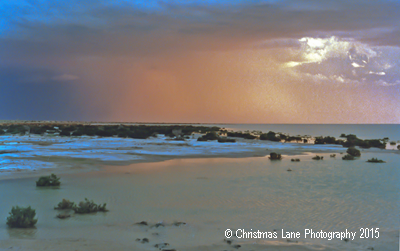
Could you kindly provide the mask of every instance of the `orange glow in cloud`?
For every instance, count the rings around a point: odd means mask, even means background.
[[[400,67],[397,62],[400,57],[399,32],[399,5],[391,1],[372,1],[367,5],[350,1],[318,2],[296,1],[283,4],[273,1],[236,1],[232,2],[194,1],[150,1],[140,5],[114,1],[104,4],[100,1],[82,1],[78,12],[68,4],[58,5],[52,4],[43,16],[32,18],[25,6],[19,6],[20,11],[4,19],[11,28],[0,33],[0,81],[4,86],[3,103],[13,109],[3,109],[3,118],[78,120],[146,122],[227,123],[400,123]],[[40,86],[41,93],[24,93],[29,98],[17,99],[16,83],[20,90],[35,90],[32,85]],[[39,94],[52,88],[58,97]],[[41,99],[33,102],[37,95]]]

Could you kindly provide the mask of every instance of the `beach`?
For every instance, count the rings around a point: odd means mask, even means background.
[[[13,205],[30,206],[36,210],[38,221],[35,229],[9,229],[4,222],[0,228],[0,250],[97,250],[250,250],[372,250],[398,250],[399,188],[399,150],[362,149],[362,156],[354,162],[340,159],[347,150],[341,146],[288,143],[239,139],[236,143],[199,142],[194,139],[182,141],[172,141],[162,136],[143,140],[93,137],[2,136],[2,167],[0,175],[1,206],[0,213],[4,220]],[[87,198],[97,203],[107,203],[108,212],[85,215],[72,214],[72,217],[63,220],[55,217],[59,212],[53,208],[64,198],[77,203]],[[332,231],[357,231],[356,239],[346,241],[338,239],[304,238],[305,229]],[[276,238],[226,238],[225,233],[226,229],[277,233]],[[57,188],[39,188],[34,185],[39,176],[55,173],[61,178],[61,186]],[[360,228],[379,228],[380,238],[360,239]],[[267,156],[273,151],[281,153],[284,159],[272,162]],[[282,238],[282,230],[290,232],[300,232],[299,238]],[[384,164],[365,163],[371,156],[386,160]],[[325,158],[318,161],[311,159],[317,154]],[[291,158],[299,158],[300,162],[292,163]],[[234,241],[230,244],[226,243],[228,239]],[[136,224],[145,221],[147,225]]]

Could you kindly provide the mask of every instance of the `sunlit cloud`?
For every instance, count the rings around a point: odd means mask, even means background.
[[[392,69],[396,64],[396,56],[387,55],[388,47],[371,46],[352,39],[340,38],[332,36],[325,38],[319,38],[305,37],[298,39],[301,44],[297,49],[291,48],[290,50],[294,56],[303,60],[295,61],[289,61],[282,64],[283,68],[291,68],[298,73],[299,78],[305,77],[310,78],[317,84],[325,83],[350,84],[354,85],[363,84],[369,84],[373,83],[380,86],[392,86],[397,85],[398,72]],[[391,51],[399,53],[399,49],[390,48]]]

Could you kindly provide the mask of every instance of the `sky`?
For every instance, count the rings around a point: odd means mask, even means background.
[[[400,1],[388,0],[281,0],[162,0],[108,0],[68,0],[0,0],[0,120],[32,120],[201,123],[400,123]]]

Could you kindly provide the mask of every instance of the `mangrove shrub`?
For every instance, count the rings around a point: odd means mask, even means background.
[[[60,178],[59,178],[54,174],[49,175],[51,176],[44,176],[40,177],[38,181],[36,181],[36,186],[59,186],[60,184]]]
[[[26,228],[33,227],[37,223],[37,219],[35,219],[36,213],[34,209],[33,209],[29,206],[25,208],[23,207],[15,206],[17,207],[12,207],[11,212],[9,212],[10,216],[7,217],[7,224],[9,227],[18,228]]]
[[[105,203],[102,205],[98,205],[93,202],[93,201],[94,200],[90,201],[86,198],[85,197],[85,201],[81,201],[78,205],[77,207],[76,205],[71,209],[73,209],[75,213],[82,214],[92,213],[102,211],[100,212],[105,212],[109,211],[106,209],[106,203]]]
[[[281,154],[278,154],[274,152],[273,152],[271,153],[270,154],[269,159],[274,160],[281,160],[282,159]]]
[[[346,152],[350,155],[354,157],[359,157],[361,156],[361,152],[357,149],[353,147],[349,147],[351,148],[348,148]]]
[[[385,163],[385,161],[377,159],[378,158],[372,158],[370,159],[366,162],[375,163]]]
[[[75,205],[75,203],[65,199],[64,199],[59,203],[58,203],[57,207],[54,207],[54,209],[62,210],[63,209],[73,209]]]
[[[276,137],[276,133],[271,131],[267,132],[269,133],[261,134],[260,136],[260,140],[266,140],[278,142],[280,141],[280,138]],[[286,140],[286,137],[285,138]]]
[[[344,160],[354,160],[355,159],[352,155],[348,154],[343,157],[341,158]]]

